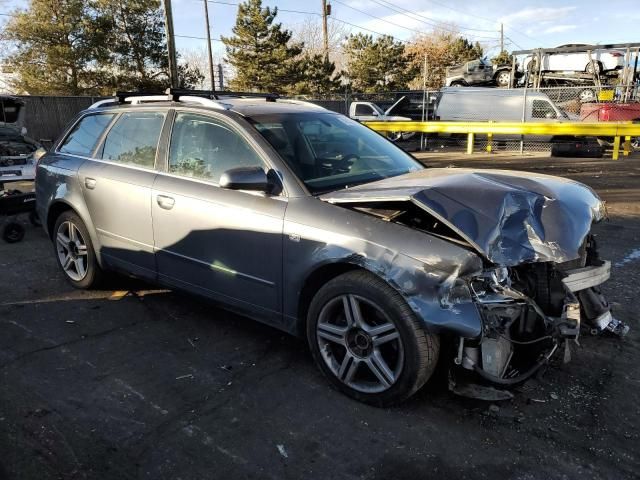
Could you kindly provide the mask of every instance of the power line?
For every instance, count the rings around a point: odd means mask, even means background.
[[[339,0],[333,0],[333,1],[353,10],[370,17],[400,28],[402,28],[423,35],[427,32],[417,30],[404,26],[383,18],[376,16],[364,11],[351,6]],[[441,28],[452,33],[461,33],[453,29],[449,29],[438,24],[437,22],[422,20],[411,17],[399,10],[394,10],[395,7],[385,5],[375,0],[373,1],[413,20],[416,20],[436,28]],[[468,36],[472,36],[476,38],[489,39],[493,40],[495,37],[480,36],[473,34],[467,34]],[[465,30],[475,30],[483,32],[495,32],[488,30],[469,29],[465,27]]]
[[[333,0],[334,2],[342,5],[353,10],[370,17],[400,28],[402,28],[412,32],[420,34],[424,34],[426,32],[416,30],[402,25],[397,24],[366,12],[358,9],[349,5],[338,0]]]
[[[398,40],[400,40],[392,35],[387,34],[379,32],[375,30],[357,25],[344,20],[339,19],[332,15],[329,19],[352,27],[367,31],[374,34],[382,36],[388,36]],[[276,6],[278,12],[292,13],[299,14],[309,15],[321,17],[323,15],[318,12],[306,11],[287,9],[283,9]],[[238,6],[237,3],[226,2],[221,0],[206,0],[210,3],[231,6]]]
[[[512,43],[518,48],[521,50],[524,50],[524,48],[522,47],[512,39],[510,37],[506,36],[504,37],[509,40]]]
[[[427,24],[448,30],[446,27],[444,27],[435,20],[397,5],[392,4],[384,0],[371,0],[371,1],[389,9],[413,19],[413,20],[417,20]],[[493,30],[479,29],[468,27],[457,27],[461,30],[475,31],[489,33],[494,33],[497,32]],[[448,31],[455,33],[459,33],[452,29]],[[413,17],[420,17],[417,19]]]
[[[399,13],[405,12],[412,15],[420,17],[428,21],[433,22],[433,20],[416,12],[413,12],[400,6],[392,4],[385,0],[371,0],[373,2],[386,7]],[[445,4],[438,3],[433,0],[427,0],[429,2],[462,14],[468,15],[468,12],[456,9]],[[517,30],[507,23],[501,22],[508,26],[512,32],[528,38],[532,40],[537,40],[522,32]],[[485,32],[493,32],[493,30],[477,29],[469,27],[458,27],[462,30]],[[497,20],[477,15],[473,16],[492,23],[497,23]],[[444,28],[441,25],[440,28]],[[458,32],[452,31],[456,33]]]

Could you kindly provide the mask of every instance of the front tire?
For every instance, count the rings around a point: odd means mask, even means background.
[[[307,337],[315,362],[335,387],[347,395],[357,400],[380,407],[396,404],[408,398],[427,382],[435,369],[439,352],[439,336],[428,333],[401,295],[378,277],[366,271],[352,271],[336,277],[321,288],[311,302],[307,319]]]
[[[95,252],[87,228],[78,215],[70,211],[65,211],[58,217],[53,230],[53,242],[57,261],[68,281],[77,289],[89,289],[98,286],[103,277],[103,273],[97,262]]]

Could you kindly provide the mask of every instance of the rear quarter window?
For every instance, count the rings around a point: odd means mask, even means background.
[[[113,118],[115,114],[112,113],[108,114],[95,114],[86,116],[79,121],[65,139],[59,148],[59,152],[78,155],[89,157],[93,151],[102,134]]]

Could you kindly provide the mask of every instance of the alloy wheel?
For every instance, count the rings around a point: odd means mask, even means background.
[[[595,100],[595,94],[593,90],[589,89],[585,89],[580,92],[579,97],[580,101],[584,103],[586,102],[590,102]]]
[[[321,310],[316,326],[316,337],[322,358],[331,371],[341,382],[357,391],[368,393],[377,393],[388,390],[396,383],[402,372],[404,361],[404,351],[400,335],[395,325],[379,306],[367,299],[356,295],[348,294],[333,298]]]
[[[56,249],[60,264],[66,275],[74,281],[80,281],[84,279],[88,271],[88,258],[87,245],[81,233],[76,225],[70,221],[65,221],[59,225],[56,235]]]

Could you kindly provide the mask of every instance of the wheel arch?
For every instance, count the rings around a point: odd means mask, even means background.
[[[45,221],[46,229],[51,240],[54,235],[53,230],[56,222],[60,215],[67,211],[72,211],[79,215],[78,213],[70,204],[63,200],[57,200],[51,204],[47,212],[47,216]]]
[[[341,275],[350,271],[359,270],[368,271],[367,269],[357,264],[346,261],[334,261],[336,262],[326,263],[319,266],[310,272],[305,279],[298,298],[297,319],[296,331],[299,336],[304,336],[308,312],[310,304],[315,294],[324,284]]]
[[[46,225],[46,230],[50,239],[53,240],[54,236],[54,231],[55,224],[60,215],[68,211],[72,212],[80,218],[89,232],[90,239],[94,248],[96,258],[100,267],[103,267],[102,258],[100,252],[99,243],[92,223],[89,218],[67,201],[63,199],[57,199],[51,203],[47,211],[46,220],[43,224]]]

